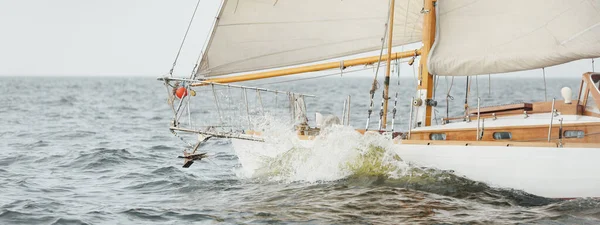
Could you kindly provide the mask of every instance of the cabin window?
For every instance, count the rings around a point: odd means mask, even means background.
[[[596,74],[592,74],[594,75],[591,75],[591,78],[593,82],[595,87],[599,89],[600,89],[600,75]]]
[[[494,132],[493,134],[493,138],[496,140],[508,140],[512,139],[512,135],[511,132]]]
[[[592,91],[588,91],[588,94],[586,106],[585,110],[588,111],[596,113],[600,113],[600,110],[596,104],[592,95]]]
[[[567,138],[584,138],[585,134],[584,131],[580,130],[568,130],[564,132],[564,137]]]
[[[429,136],[430,140],[446,140],[446,134],[444,133],[431,133]]]

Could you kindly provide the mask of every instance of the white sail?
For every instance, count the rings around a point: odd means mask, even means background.
[[[428,68],[432,74],[460,76],[510,72],[546,67],[586,58],[600,57],[600,0],[481,0],[477,1],[455,0],[439,0],[438,4],[437,31],[435,44],[428,62]]]
[[[204,54],[198,72],[199,76],[212,76],[296,65],[371,51],[381,49],[381,41],[388,17],[389,1],[384,0],[225,0],[213,34]],[[393,42],[395,46],[421,41],[422,16],[420,12],[423,5],[422,0],[396,0]]]

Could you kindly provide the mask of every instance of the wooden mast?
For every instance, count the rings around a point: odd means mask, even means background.
[[[390,73],[391,67],[391,58],[387,56],[386,63],[386,73],[384,83],[383,98],[384,102],[383,106],[382,125],[382,129],[386,129],[387,121],[387,117],[389,94]],[[390,7],[390,12],[388,24],[388,33],[387,38],[388,42],[387,49],[387,54],[391,56],[392,48],[394,18],[395,0],[391,0]]]
[[[436,16],[435,5],[438,0],[424,0],[424,11],[425,13],[424,18],[422,40],[423,45],[420,59],[419,72],[420,70],[418,91],[421,95],[420,98],[424,98],[421,103],[425,105],[425,113],[424,118],[419,118],[421,122],[425,122],[424,126],[431,126],[432,110],[432,105],[427,104],[427,100],[432,98],[434,83],[433,75],[428,72],[427,64],[428,56],[435,39],[436,21]]]
[[[330,69],[343,68],[353,66],[371,64],[380,61],[379,56],[371,56],[373,57],[368,57],[346,60],[339,62],[335,62],[316,64],[314,65],[302,66],[291,68],[262,72],[226,77],[214,78],[203,80],[207,82],[222,83],[228,83],[245,81],[261,79],[284,76],[303,73],[321,71]],[[388,59],[388,60],[404,58],[408,58],[420,55],[420,49],[402,52],[392,53],[390,58],[388,55],[383,55],[381,59]],[[205,83],[193,83],[192,86],[201,86],[206,85]]]

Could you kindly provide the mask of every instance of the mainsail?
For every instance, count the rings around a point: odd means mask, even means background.
[[[384,26],[388,18],[389,2],[384,0],[367,1],[363,0],[239,0],[225,0],[222,7],[211,38],[201,60],[198,75],[206,77],[296,65],[367,52],[380,49]],[[393,45],[397,46],[420,41],[422,24],[422,0],[397,0],[395,6]]]
[[[454,0],[438,0],[437,29],[436,40],[428,62],[428,68],[432,74],[456,76],[511,72],[552,66],[580,59],[600,57],[600,0],[482,0],[476,1]]]

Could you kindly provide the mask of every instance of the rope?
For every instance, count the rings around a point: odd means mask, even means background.
[[[389,38],[387,34],[389,32],[387,32],[390,20],[391,4],[391,0],[390,0],[388,4],[390,5],[388,8],[388,15],[387,20],[384,27],[384,32],[383,36],[381,40],[381,45],[379,57],[375,74],[374,80],[374,84],[377,82],[378,72],[381,64],[383,52],[385,46],[385,42],[386,38]],[[372,89],[371,91],[375,92],[373,91],[376,91]]]
[[[432,100],[434,100],[436,99],[437,89],[439,82],[439,76],[433,75],[434,77],[434,87],[432,95]],[[438,111],[433,107],[432,106],[433,110],[433,114],[434,120],[436,123],[436,125],[439,125],[437,117]]]
[[[193,129],[192,122],[191,105],[191,98],[187,98],[187,106],[186,104],[188,116],[189,127],[192,129]],[[190,90],[192,90],[190,86],[188,85],[186,88],[187,94],[190,95]]]
[[[260,90],[258,89],[256,89],[256,93],[260,106],[260,110],[263,116],[265,115],[263,102],[262,99],[260,92]]]
[[[545,100],[546,102],[547,100],[547,90],[546,79],[545,72],[545,68],[542,68],[543,74],[544,86],[544,90],[545,96],[544,94]]]
[[[374,105],[374,100],[373,102],[375,92],[378,86],[377,80],[378,74],[382,59],[383,52],[385,44],[385,40],[387,36],[390,17],[391,7],[391,0],[390,0],[388,4],[388,6],[389,4],[387,16],[388,14],[387,20],[384,27],[384,32],[383,37],[381,40],[381,45],[378,63],[377,64],[375,75],[372,86],[370,92],[370,103],[368,111],[368,116],[365,130],[368,130],[373,107]]]
[[[394,102],[394,106],[392,112],[392,119],[391,130],[393,133],[394,129],[395,119],[397,111],[397,105],[398,95],[400,88],[400,79],[401,69],[401,65],[398,59],[396,59],[396,63],[397,81],[397,85],[398,89],[396,90]]]
[[[454,76],[452,76],[451,82],[449,86],[448,87],[448,82],[447,78],[449,78],[446,76],[447,91],[446,98],[446,117],[449,118],[449,100],[454,100],[454,97],[450,95],[451,90],[453,86],[454,78]]]
[[[219,121],[222,126],[223,124],[223,117],[221,111],[219,102],[217,94],[214,87],[214,84],[211,84],[211,88],[213,92],[214,99],[218,114],[219,114]]]
[[[384,102],[385,96],[384,97],[382,92],[382,98],[380,108],[379,116],[378,129],[381,130],[382,128],[382,121],[384,114],[383,110],[384,106]]]
[[[164,80],[165,88],[166,86],[167,96],[167,102],[170,107],[176,116],[176,112],[174,106],[174,96],[171,89],[168,88],[171,87],[172,87],[169,82],[170,81]]]
[[[227,89],[228,94],[226,99],[228,100],[228,108],[231,113],[232,111],[233,117],[238,118],[239,118],[237,115],[238,110],[234,109],[233,105],[233,101],[231,92],[231,88],[228,84]],[[229,123],[229,125],[233,125],[233,120],[232,116],[230,116],[228,117]],[[240,120],[235,120],[238,121]]]
[[[187,28],[181,43],[179,49],[177,53],[171,69],[169,73],[171,77],[173,76],[173,72],[179,57],[183,47],[188,34],[192,24],[197,11],[199,5],[201,1],[202,0],[198,0],[193,12],[193,14],[190,20]]]
[[[478,77],[476,74],[475,78],[476,76],[476,90],[477,98],[480,98],[479,92],[479,88],[477,87],[479,87],[478,82]]]
[[[205,40],[203,44],[202,49],[199,54],[198,56],[195,64],[190,75],[190,79],[195,79],[196,73],[197,75],[198,63],[199,65],[201,59],[204,54],[205,49],[206,51],[207,44],[210,38],[211,34],[213,34],[215,30],[214,28],[216,25],[218,18],[219,15],[222,10],[223,4],[226,1],[219,1],[221,2],[218,9],[216,16],[214,18],[213,22],[211,26],[211,32],[208,32],[205,38]]]
[[[470,89],[469,76],[467,76],[466,81],[465,99],[464,104],[464,116],[466,117],[468,114],[468,100]]]
[[[397,110],[398,94],[400,90],[400,81],[401,67],[400,60],[396,58],[396,62],[397,82],[397,89],[395,93],[394,106],[392,112],[392,118],[391,131],[394,132],[395,117],[396,117]],[[411,1],[407,1],[407,5],[405,15],[405,21],[408,21],[408,15],[410,4]],[[407,25],[409,23],[404,23],[403,37],[406,37]],[[404,51],[404,44],[401,48],[401,51]]]
[[[193,149],[194,147],[192,144],[186,141],[173,130],[171,130],[171,132],[174,136],[179,138],[182,142],[186,144],[191,148]]]
[[[491,74],[488,74],[488,95],[491,95]]]
[[[415,98],[419,98],[418,93],[418,83],[416,77],[416,69],[414,63],[414,61],[412,66],[413,70],[413,77],[415,78],[414,82],[416,92],[415,90]]]

